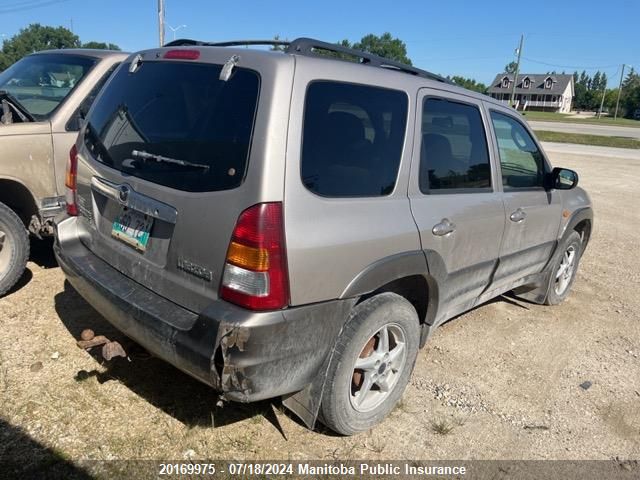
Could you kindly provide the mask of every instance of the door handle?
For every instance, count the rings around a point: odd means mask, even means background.
[[[518,208],[517,210],[513,212],[510,216],[510,220],[516,223],[519,223],[525,220],[526,216],[526,213],[522,208]]]
[[[433,235],[438,236],[444,236],[449,234],[455,231],[456,225],[450,221],[445,217],[441,222],[433,226],[432,231]]]

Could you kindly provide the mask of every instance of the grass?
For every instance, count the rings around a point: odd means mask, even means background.
[[[447,435],[452,432],[456,425],[448,420],[444,418],[433,420],[431,422],[431,428],[433,432],[439,435]]]
[[[615,119],[611,117],[603,117],[599,119],[597,117],[589,118],[585,118],[577,117],[574,115],[550,112],[526,111],[523,116],[529,121],[546,121],[572,123],[577,123],[597,125],[606,125],[623,126],[640,128],[640,121],[626,118],[619,118]]]
[[[640,149],[640,141],[636,139],[627,137],[605,136],[561,132],[541,131],[536,130],[535,133],[539,140],[549,142],[569,143],[576,144],[601,146],[631,149]]]

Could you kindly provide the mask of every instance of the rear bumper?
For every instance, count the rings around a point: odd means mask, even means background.
[[[157,356],[221,392],[230,400],[247,402],[276,397],[298,391],[311,383],[331,350],[353,304],[353,300],[340,300],[270,312],[252,312],[220,300],[214,302],[200,313],[194,313],[164,298],[122,274],[96,256],[80,242],[75,217],[63,216],[56,219],[55,255],[69,282],[102,316],[119,330]]]

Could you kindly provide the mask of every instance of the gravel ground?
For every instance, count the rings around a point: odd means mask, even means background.
[[[185,458],[278,459],[578,459],[640,458],[640,259],[638,254],[640,161],[636,159],[551,153],[554,164],[577,169],[595,204],[596,226],[570,299],[558,307],[538,306],[504,296],[481,306],[442,326],[420,353],[413,378],[400,405],[382,425],[368,433],[349,438],[338,437],[324,430],[308,431],[276,403],[216,406],[217,397],[211,390],[136,347],[129,347],[131,362],[119,359],[108,365],[74,345],[83,327],[112,338],[121,339],[65,282],[46,245],[38,242],[28,271],[18,288],[0,301],[0,456],[20,457],[33,466],[84,459],[181,459]],[[588,390],[579,386],[591,381]]]

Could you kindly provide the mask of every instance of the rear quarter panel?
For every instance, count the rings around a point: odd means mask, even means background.
[[[51,133],[51,126],[49,122],[36,122],[34,123],[19,123],[8,125],[0,125],[0,178],[18,181],[24,185],[32,194],[38,203],[43,198],[57,195],[54,178],[53,153]]]
[[[331,80],[384,87],[405,92],[408,97],[407,132],[414,130],[416,82],[410,75],[342,62],[335,62],[305,57],[296,57],[296,69],[290,114],[285,185],[285,225],[290,282],[291,304],[297,305],[339,298],[358,274],[377,261],[398,253],[421,250],[417,228],[411,214],[407,191],[412,149],[412,134],[406,133],[395,190],[389,196],[366,198],[329,198],[316,195],[304,186],[301,179],[301,155],[305,98],[308,85],[315,80]]]

